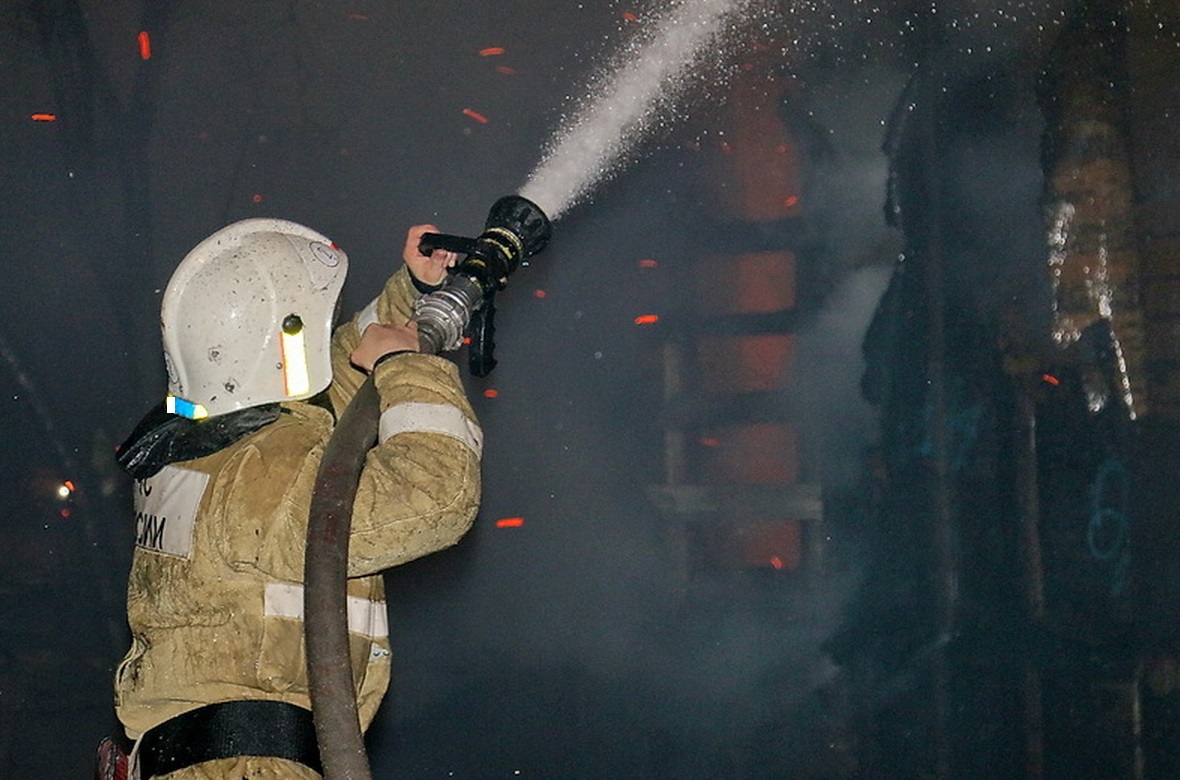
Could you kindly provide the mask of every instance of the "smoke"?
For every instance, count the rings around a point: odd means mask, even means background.
[[[820,461],[819,466],[826,488],[842,488],[851,485],[860,477],[865,449],[877,438],[877,419],[875,411],[861,395],[861,379],[865,368],[861,349],[865,331],[888,284],[892,269],[888,264],[879,263],[849,273],[839,284],[814,321],[799,337],[797,360],[786,395],[791,415]],[[881,259],[886,259],[894,249],[887,237],[877,249]]]

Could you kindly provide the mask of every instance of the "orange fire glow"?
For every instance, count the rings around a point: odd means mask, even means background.
[[[470,108],[464,108],[462,113],[472,119],[482,124],[486,124],[490,121],[486,116]]]
[[[151,43],[149,33],[145,31],[140,31],[138,34],[138,42],[139,54],[142,60],[147,60],[151,58],[152,54]]]
[[[480,50],[479,55],[483,57],[503,55],[506,50],[502,47],[488,47]]]
[[[497,528],[509,528],[522,527],[524,524],[524,517],[512,517],[506,518],[498,519],[495,524]]]
[[[30,116],[33,121],[44,122],[51,122],[56,121],[57,117],[56,114],[48,113],[35,113]]]
[[[654,324],[659,321],[659,316],[655,314],[648,314],[646,315],[641,315],[635,318],[635,324],[642,325]]]

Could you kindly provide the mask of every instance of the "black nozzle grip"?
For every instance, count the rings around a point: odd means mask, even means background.
[[[429,256],[436,248],[462,254],[470,254],[476,246],[476,239],[453,235],[433,233],[424,233],[420,238],[418,250],[423,256]]]

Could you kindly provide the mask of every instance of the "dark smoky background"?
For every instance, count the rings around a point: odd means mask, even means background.
[[[891,138],[915,107],[916,84],[933,73],[970,100],[948,142],[946,193],[961,221],[948,273],[964,307],[1020,295],[1032,318],[1046,306],[1039,264],[1040,130],[1029,54],[1062,23],[1068,3],[881,2],[758,3],[724,54],[731,67],[768,48],[791,87],[780,107],[798,147],[811,207],[810,241],[820,247],[816,304],[799,326],[790,376],[772,400],[808,444],[809,469],[826,498],[824,577],[816,580],[763,570],[701,573],[685,583],[670,532],[648,492],[665,478],[661,351],[675,320],[639,328],[636,316],[673,309],[702,242],[725,243],[724,226],[712,229],[691,144],[715,131],[706,120],[726,98],[723,83],[695,84],[681,111],[628,156],[633,159],[557,222],[550,247],[517,272],[497,300],[497,370],[466,382],[486,435],[483,506],[474,528],[458,546],[388,573],[395,679],[368,741],[375,777],[853,778],[842,719],[855,709],[839,693],[829,645],[852,609],[873,611],[863,571],[880,551],[866,505],[880,419],[863,394],[864,339],[905,247],[899,226],[887,221]],[[109,676],[127,646],[121,599],[131,548],[129,483],[113,467],[113,448],[164,390],[158,331],[159,296],[175,264],[202,238],[233,219],[266,215],[302,222],[334,238],[352,260],[343,310],[360,309],[398,263],[407,226],[426,221],[456,235],[478,233],[490,203],[521,186],[595,70],[628,40],[656,4],[443,0],[429,3],[13,0],[0,7],[0,193],[0,237],[8,249],[0,291],[0,401],[5,423],[0,499],[0,760],[4,777],[84,777],[97,739],[115,730]],[[139,32],[150,31],[150,56],[136,45]]]

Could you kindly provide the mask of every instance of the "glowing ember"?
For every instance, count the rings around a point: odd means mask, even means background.
[[[496,56],[504,54],[505,49],[501,47],[487,47],[479,51],[479,55],[484,57],[491,56]]]
[[[35,113],[30,116],[33,121],[44,122],[51,122],[56,121],[57,117],[56,114],[48,113]]]
[[[635,318],[635,324],[640,325],[654,324],[659,321],[659,316],[655,314],[649,314],[647,315],[641,315]]]
[[[522,527],[524,524],[524,517],[512,517],[506,518],[498,519],[495,524],[497,528],[509,528]]]
[[[486,124],[490,121],[486,116],[470,108],[464,108],[462,113],[472,119],[482,124]]]
[[[145,31],[138,32],[138,43],[139,53],[142,60],[146,60],[150,59],[152,55],[151,44],[149,33]]]

